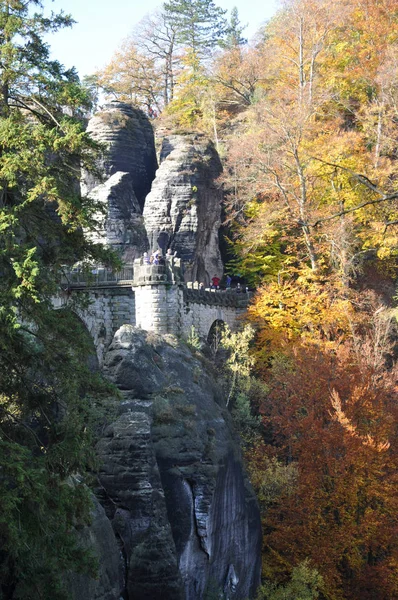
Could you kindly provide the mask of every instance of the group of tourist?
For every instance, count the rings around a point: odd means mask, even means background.
[[[149,107],[148,110],[148,115],[150,119],[154,119],[158,117],[158,114],[156,110],[155,110],[151,107]]]
[[[172,252],[171,247],[167,251],[165,256],[160,248],[153,252],[150,256],[148,252],[144,252],[143,257],[143,263],[149,265],[164,265],[166,261],[171,259],[176,256],[177,252]],[[221,278],[215,274],[211,280],[210,289],[220,290]],[[225,289],[230,291],[232,283],[232,278],[229,274],[225,274]],[[244,291],[244,289],[238,281],[235,288],[236,293],[246,292],[250,291],[247,286]],[[202,290],[206,289],[204,283],[199,283],[199,289]]]
[[[220,289],[220,285],[221,279],[216,275],[215,274],[211,280],[211,289],[215,289],[219,290]],[[225,278],[225,287],[226,291],[231,289],[232,279],[230,275],[226,273]],[[240,293],[244,291],[244,290],[239,282],[238,282],[235,288],[236,293]],[[247,292],[249,291],[248,287],[246,287],[245,291]],[[203,288],[203,284],[201,284],[202,288],[201,289]]]
[[[149,256],[148,252],[144,252],[143,257],[143,264],[164,265],[166,260],[170,260],[176,256],[176,252],[173,253],[169,247],[165,256],[163,254],[161,249],[156,250]]]

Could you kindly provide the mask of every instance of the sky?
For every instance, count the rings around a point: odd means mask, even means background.
[[[66,13],[71,15],[77,23],[71,27],[45,37],[51,48],[51,57],[58,60],[68,68],[75,66],[81,78],[103,67],[110,61],[113,54],[118,48],[123,40],[131,33],[135,25],[147,14],[152,12],[162,4],[162,0],[43,0],[45,14],[62,10]],[[229,11],[236,5],[238,9],[240,21],[248,26],[243,35],[248,38],[254,35],[258,28],[275,13],[279,4],[279,0],[216,0],[216,4]]]

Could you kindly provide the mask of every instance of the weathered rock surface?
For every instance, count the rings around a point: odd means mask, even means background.
[[[126,590],[130,600],[200,600],[213,585],[229,599],[243,600],[252,597],[259,582],[261,533],[259,514],[255,498],[243,470],[239,450],[233,435],[229,414],[223,406],[223,399],[204,359],[194,355],[187,347],[178,344],[173,337],[166,339],[126,325],[118,330],[105,358],[105,374],[118,386],[124,397],[118,419],[107,428],[96,449],[101,463],[99,497],[122,547],[126,566]]]
[[[83,193],[92,195],[107,208],[107,215],[95,240],[103,242],[120,251],[122,258],[128,263],[148,249],[152,251],[160,247],[165,253],[170,247],[186,263],[185,280],[196,280],[208,284],[214,275],[222,277],[223,269],[219,246],[222,192],[216,181],[222,170],[221,163],[213,144],[202,135],[170,135],[164,139],[160,157],[161,164],[158,170],[154,142],[154,136],[151,123],[142,111],[120,102],[110,102],[90,120],[87,129],[93,138],[104,145],[104,155],[97,165],[98,175],[84,174],[81,184]],[[143,209],[144,227],[140,218]]]
[[[97,449],[102,465],[99,476],[102,487],[100,497],[105,506],[115,531],[121,542],[126,563],[127,580],[126,584],[129,600],[183,599],[175,549],[170,525],[168,521],[165,501],[151,437],[151,424],[148,415],[137,407],[128,404],[122,408],[125,412],[106,430],[104,438],[99,442]]]
[[[141,110],[124,103],[114,101],[104,106],[102,110],[94,115],[90,120],[87,127],[87,131],[93,139],[103,144],[105,149],[102,160],[98,163],[98,171],[101,175],[97,177],[90,175],[86,175],[82,184],[86,194],[117,172],[130,173],[133,189],[139,205],[142,209],[145,198],[149,191],[156,172],[157,166],[153,129],[149,120]]]
[[[215,181],[222,171],[221,163],[213,144],[202,135],[170,135],[164,139],[160,157],[160,165],[150,192],[145,200],[144,213],[145,224],[151,249],[161,248],[165,251],[171,247],[186,264],[186,280],[197,280],[207,284],[214,275],[222,276],[223,268],[219,247],[218,231],[220,226],[222,193]]]
[[[88,548],[98,561],[98,579],[93,579],[88,576],[75,574],[66,576],[67,596],[74,600],[119,600],[124,588],[124,568],[123,557],[111,524],[98,500],[93,496],[92,523],[79,532],[79,537],[83,547]]]
[[[131,263],[147,249],[148,243],[140,207],[134,192],[132,179],[130,173],[116,172],[103,184],[99,185],[91,190],[89,195],[96,200],[103,208],[103,212],[97,216],[100,225],[95,234],[90,236],[93,241],[113,247],[127,263]]]

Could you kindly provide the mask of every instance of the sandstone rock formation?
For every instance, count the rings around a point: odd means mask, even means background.
[[[90,196],[99,202],[103,208],[103,212],[97,216],[100,226],[95,235],[89,236],[95,241],[110,246],[115,249],[126,263],[131,263],[147,249],[148,245],[146,233],[140,208],[134,192],[131,174],[118,171],[103,184],[98,185],[90,191]]]
[[[131,177],[133,190],[142,210],[145,198],[151,188],[151,184],[155,176],[157,165],[153,131],[150,121],[141,110],[121,102],[114,101],[106,105],[90,119],[87,129],[93,139],[104,145],[104,151],[102,159],[98,165],[99,176],[86,176],[83,183],[85,191],[89,192],[95,187],[117,172],[129,173]]]
[[[216,181],[222,170],[221,163],[213,144],[202,135],[170,135],[164,139],[160,156],[161,165],[156,173],[157,163],[152,126],[145,114],[140,110],[120,102],[110,102],[88,122],[87,132],[97,141],[104,145],[103,158],[98,162],[96,175],[86,173],[82,179],[82,191],[91,195],[108,207],[107,216],[96,239],[110,245],[119,251],[125,262],[129,262],[148,249],[147,233],[150,251],[161,247],[165,253],[170,247],[186,264],[186,280],[200,281],[208,285],[213,275],[222,276],[223,268],[219,247],[219,235],[222,193]],[[139,217],[143,209],[145,230]]]
[[[227,599],[243,600],[252,597],[259,582],[261,533],[259,514],[255,498],[243,470],[239,450],[233,435],[229,413],[224,407],[220,392],[202,357],[193,355],[186,346],[178,344],[174,338],[165,338],[125,325],[117,332],[106,356],[104,371],[124,396],[119,417],[107,427],[97,447],[100,464],[98,494],[120,543],[124,555],[126,574],[125,585],[129,600],[201,600],[212,588],[224,593]]]
[[[222,192],[215,182],[222,169],[219,157],[212,143],[199,133],[194,135],[170,135],[164,139],[160,157],[160,165],[150,192],[145,200],[144,213],[145,225],[151,249],[161,248],[165,251],[170,247],[186,263],[186,280],[197,280],[207,284],[214,275],[222,276],[223,268],[219,247],[218,231],[220,226]]]
[[[98,161],[96,174],[84,173],[81,182],[82,192],[100,201],[104,208],[104,218],[98,220],[103,222],[93,240],[109,245],[119,252],[124,262],[131,262],[148,248],[148,244],[142,217],[142,209],[145,197],[148,193],[157,168],[157,163],[152,126],[142,111],[120,102],[112,102],[106,106],[89,121],[87,131],[94,140],[103,144],[102,158]]]

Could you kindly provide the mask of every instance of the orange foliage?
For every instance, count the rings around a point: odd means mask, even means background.
[[[264,514],[265,545],[264,560],[266,575],[282,579],[292,567],[308,556],[326,581],[326,598],[333,600],[347,599],[358,600],[391,600],[398,597],[398,549],[397,526],[398,496],[395,489],[398,482],[396,376],[392,373],[375,372],[369,361],[359,358],[350,344],[346,343],[332,351],[304,345],[297,346],[289,359],[276,360],[267,377],[270,390],[268,398],[260,407],[268,441],[259,452],[253,452],[249,458],[250,468],[254,474],[266,469],[267,456],[276,456],[281,462],[297,464],[298,476],[293,493],[284,494]]]
[[[266,28],[263,40],[249,53],[220,60],[220,75],[230,63],[237,74],[248,74],[256,53],[262,70],[248,97],[248,107],[234,125],[241,135],[230,138],[224,179],[230,190],[229,209],[238,237],[236,266],[241,273],[261,283],[248,314],[258,329],[257,370],[269,387],[269,395],[256,406],[263,418],[264,437],[248,455],[249,467],[262,504],[265,539],[264,572],[268,578],[284,580],[294,566],[309,557],[327,583],[322,595],[329,600],[392,600],[398,597],[398,495],[395,490],[398,480],[396,374],[391,365],[389,318],[380,319],[386,312],[367,300],[365,275],[369,268],[383,277],[396,275],[398,209],[395,195],[386,201],[387,194],[397,189],[398,89],[397,63],[398,9],[397,0],[290,0]]]

